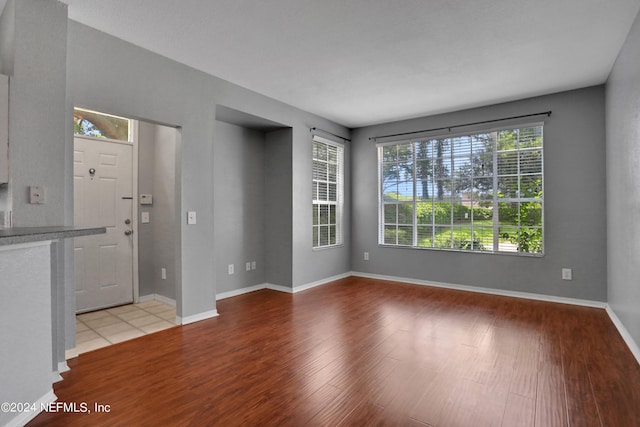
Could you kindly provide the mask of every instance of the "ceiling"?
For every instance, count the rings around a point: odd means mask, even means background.
[[[458,110],[604,83],[640,8],[640,0],[242,0],[63,0],[69,7],[70,18],[192,67],[350,127],[355,127]]]

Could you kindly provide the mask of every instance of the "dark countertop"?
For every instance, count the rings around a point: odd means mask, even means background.
[[[106,227],[97,227],[93,228],[70,226],[46,226],[44,227],[20,227],[0,229],[0,246],[40,241],[55,240],[66,238],[76,237],[106,233]]]

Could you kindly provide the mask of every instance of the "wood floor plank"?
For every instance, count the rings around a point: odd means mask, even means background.
[[[528,341],[519,347],[513,367],[513,375],[510,390],[511,392],[531,399],[535,399],[537,395],[538,381],[538,370],[540,357],[539,352],[539,341],[532,346]]]
[[[352,277],[292,295],[266,289],[218,301],[219,317],[156,333],[84,354],[68,362],[71,369],[54,388],[60,402],[85,402],[110,405],[110,412],[85,414],[64,412],[39,414],[29,426],[148,426],[243,425],[278,426],[322,425],[483,426],[640,426],[640,367],[604,310]]]
[[[502,423],[503,427],[533,427],[535,424],[535,419],[536,403],[535,398],[526,397],[514,393],[510,393],[506,405]]]
[[[538,386],[536,400],[536,410],[535,425],[541,427],[564,427],[568,425],[565,390],[565,382],[564,373],[562,367],[548,362],[540,362],[538,378]]]
[[[472,350],[468,347],[460,346],[455,354],[452,354],[450,360],[445,368],[438,372],[437,376],[429,385],[414,408],[409,413],[410,418],[415,419],[430,425],[438,425],[442,417],[446,405],[456,398],[454,393],[459,390],[464,379],[464,375],[467,371],[469,362],[472,358]]]

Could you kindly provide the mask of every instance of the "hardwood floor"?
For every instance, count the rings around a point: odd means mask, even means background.
[[[293,295],[266,290],[218,301],[219,317],[153,334],[81,355],[69,363],[71,369],[54,389],[61,402],[110,405],[110,413],[42,413],[29,425],[38,426],[198,426],[202,425],[245,426],[353,425],[450,426],[640,426],[640,368],[604,310],[388,282],[353,277]]]

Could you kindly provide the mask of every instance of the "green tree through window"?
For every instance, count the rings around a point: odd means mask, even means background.
[[[77,108],[74,111],[74,133],[77,135],[83,135],[98,138],[106,138],[121,141],[130,141],[130,120],[125,118],[110,115]]]

